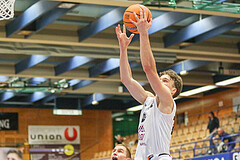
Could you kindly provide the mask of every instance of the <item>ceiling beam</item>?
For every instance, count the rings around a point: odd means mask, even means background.
[[[54,69],[54,67],[52,66],[41,65],[41,64],[27,70],[21,73],[17,74],[15,74],[14,64],[10,65],[4,64],[0,64],[0,75],[12,77],[11,76],[15,77],[14,76],[30,78],[35,77],[41,77],[53,79],[59,80],[57,79],[70,79],[89,80],[93,80],[111,82],[120,82],[120,79],[117,77],[112,77],[114,78],[109,77],[105,78],[99,77],[95,77],[91,78],[89,77],[89,73],[87,68],[83,68],[77,69],[67,72],[63,75],[55,76]],[[134,74],[139,74],[138,72]]]
[[[93,100],[98,101],[99,102],[104,100],[113,96],[114,95],[109,94],[95,93],[91,95],[84,99],[82,103],[82,107],[86,106],[91,105]]]
[[[186,71],[190,71],[203,66],[208,64],[212,62],[211,61],[207,61],[191,60],[185,60],[183,61],[178,63],[170,67],[165,69],[161,69],[160,71],[161,71],[165,70],[170,69],[174,70],[177,74],[181,74],[179,73],[184,70]]]
[[[188,13],[199,14],[214,15],[218,16],[233,17],[239,17],[239,15],[235,13],[222,12],[216,11],[204,10],[190,9],[182,8],[170,7],[166,7],[160,6],[162,7],[156,6],[146,6],[150,9],[165,11],[178,12]],[[127,7],[133,4],[136,4],[136,2],[132,1],[122,1],[104,0],[90,0],[92,1],[86,0],[60,0],[63,2],[83,3],[87,4],[102,5],[110,6],[123,7]],[[58,0],[52,0],[55,1],[60,1]]]
[[[28,96],[27,96],[25,101],[27,102],[31,102],[32,103],[40,100],[50,95],[50,93],[40,92],[35,92],[33,93]]]
[[[175,33],[167,35],[168,36],[163,37],[164,43],[164,47],[166,48],[179,43],[190,39],[200,35],[208,32],[219,27],[237,20],[237,18],[222,17],[216,16],[210,16],[206,18],[205,18],[194,23],[180,30]]]
[[[38,32],[42,30],[44,27],[53,22],[57,19],[64,15],[69,11],[73,9],[74,6],[75,8],[75,4],[73,7],[69,8],[55,8],[51,10],[38,19],[36,21],[35,26],[35,30],[30,34],[25,36],[25,38],[28,38]]]
[[[31,55],[33,56],[28,56],[30,57],[26,59],[19,62],[15,65],[15,74],[17,74],[23,71],[36,65],[47,59],[50,56],[38,55]]]
[[[107,76],[113,75],[114,74],[119,73],[120,61],[118,58],[111,58],[107,60],[106,61],[96,65],[93,67],[89,69],[89,73],[90,77],[96,77],[101,74],[107,73]],[[130,67],[133,68],[137,67],[142,64],[139,63],[136,63],[136,62],[129,61]]]
[[[174,24],[178,22],[191,16],[193,15],[191,14],[186,13],[172,12],[169,12],[165,13],[153,19],[152,24],[152,25],[149,29],[148,34],[150,35],[157,32]],[[135,34],[135,35],[132,40],[132,42],[133,42],[139,39],[139,34]]]
[[[126,86],[122,84],[121,85],[120,87],[123,87],[123,92],[129,92]],[[146,85],[150,83],[148,82],[138,82],[141,86],[145,86]]]
[[[104,62],[98,64],[93,67],[92,66],[89,70],[89,77],[95,77],[99,75],[110,71],[114,69],[119,68],[119,64],[120,62],[119,58],[111,58],[109,59]]]
[[[15,45],[13,42],[16,42],[22,45],[33,46],[37,44],[43,45],[47,49],[45,50],[38,50],[38,52],[42,54],[51,53],[51,56],[63,57],[70,56],[74,56],[78,55],[85,56],[90,56],[93,58],[100,58],[99,55],[91,53],[87,54],[86,55],[86,51],[82,52],[79,52],[80,49],[85,47],[97,49],[98,51],[102,51],[106,53],[105,49],[113,50],[111,51],[115,53],[113,56],[113,54],[105,56],[106,55],[100,55],[106,58],[113,58],[111,57],[118,58],[119,56],[119,45],[111,44],[106,44],[100,43],[102,44],[94,43],[84,43],[60,41],[37,40],[32,39],[10,38],[0,38],[0,41]],[[176,53],[178,59],[186,59],[203,60],[207,60],[209,56],[209,58],[214,61],[218,61],[234,63],[240,63],[240,56],[239,54],[235,54],[231,52],[213,51],[205,51],[189,49],[187,50],[182,50],[170,48],[156,47],[152,47],[152,52],[153,50],[154,54],[161,52],[162,53]],[[28,48],[26,51],[26,49],[22,50],[18,48],[18,52],[12,52],[15,50],[11,49],[6,49],[5,44],[0,44],[0,50],[5,53],[10,54],[26,54],[31,55],[35,51]],[[73,51],[68,51],[67,55],[66,52],[51,52],[50,48],[53,46],[56,47],[56,45],[61,45],[61,47],[66,47],[73,46],[79,51],[77,52]],[[139,47],[137,46],[130,46],[128,47],[129,51],[134,51],[134,56],[133,58],[136,60],[135,56],[136,58],[135,51],[139,56]]]
[[[198,43],[213,37],[221,34],[236,28],[239,27],[240,27],[240,24],[229,23],[231,24],[227,24],[212,30],[206,33],[200,35],[194,38],[194,43]]]
[[[61,93],[71,93],[76,94],[80,93],[85,94],[100,93],[105,94],[122,95],[127,94],[125,93],[118,92],[118,87],[122,84],[119,82],[96,82],[89,85],[88,85],[84,87],[80,88],[76,90],[72,90],[71,88],[62,90]]]
[[[80,42],[100,32],[113,25],[117,23],[123,19],[123,14],[126,8],[117,8],[113,10],[104,15],[94,22],[90,23],[90,24],[83,28],[78,31],[79,38],[79,42]]]
[[[55,73],[56,77],[57,76],[65,72],[72,70],[89,62],[95,59],[93,59],[93,58],[81,56],[75,56],[69,60],[58,65],[54,67]]]
[[[35,77],[31,78],[27,81],[30,82],[30,85],[34,84],[32,85],[38,85],[48,80],[48,78],[40,77]]]
[[[230,75],[222,75],[218,74],[218,75],[213,76],[214,83],[215,83],[229,79],[236,77],[238,76],[234,75],[236,76]]]
[[[98,68],[96,64],[95,67],[96,67],[95,69],[91,68],[89,69],[93,72],[90,72],[90,76],[92,74],[98,75],[96,71],[95,73],[95,70],[100,68],[100,66],[102,70],[103,69],[103,71],[98,69],[99,73],[105,72],[104,73],[108,72],[108,76],[112,75],[118,72],[119,72],[119,60],[117,59],[110,59],[100,64]],[[79,88],[84,87],[93,83],[97,81],[89,80],[83,80],[78,83],[73,85],[72,88],[74,90],[78,89]],[[131,62],[130,63],[130,67],[132,68],[136,67],[140,65],[139,63]],[[104,67],[107,67],[107,69],[104,69]]]
[[[34,21],[41,16],[50,10],[54,8],[62,2],[54,1],[38,1],[38,2],[34,4],[26,10],[22,14],[12,21],[6,25],[6,36],[9,37],[13,34],[16,33],[21,30],[25,27],[32,23]]]
[[[3,102],[8,100],[14,97],[15,95],[15,93],[13,92],[3,92],[0,96],[0,102]]]
[[[191,71],[189,75],[181,76],[181,77],[183,81],[184,85],[195,86],[201,86],[210,85],[214,85],[213,78],[211,74],[207,75],[203,74],[204,75],[198,74],[191,74]]]
[[[14,70],[14,66],[0,64],[0,75],[12,77],[18,76],[19,77],[27,77],[25,78],[39,77],[41,76],[46,78],[50,78],[54,80],[65,79],[73,79],[86,80],[99,81],[99,82],[111,84],[112,83],[118,83],[122,82],[120,80],[119,74],[117,74],[107,77],[90,77],[89,78],[88,71],[85,67],[84,69],[79,69],[67,72],[64,76],[54,76],[54,71],[53,67],[49,66],[45,66],[39,65],[35,67],[31,68],[27,70],[22,73],[16,75]],[[146,78],[146,76],[142,70],[132,70],[134,78],[140,82],[148,82]],[[201,79],[201,81],[204,80],[204,77],[199,77],[195,79],[197,80],[198,78],[200,82]]]
[[[79,83],[80,82],[82,81],[78,79],[71,79],[73,80],[69,80],[68,82],[71,87]]]
[[[78,89],[82,87],[84,87],[93,83],[97,81],[89,80],[83,80],[78,83],[72,86],[73,91],[74,90]]]
[[[54,99],[59,95],[56,94],[48,94],[48,95],[42,98],[43,99],[39,99],[39,100],[34,102],[34,105],[37,106],[41,105]]]

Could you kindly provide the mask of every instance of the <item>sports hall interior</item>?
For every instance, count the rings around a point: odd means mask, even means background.
[[[239,135],[240,131],[240,36],[240,0],[225,0],[210,2],[204,0],[195,2],[188,0],[161,1],[119,0],[64,0],[60,1],[16,0],[14,7],[14,17],[0,21],[0,113],[18,113],[18,130],[0,130],[0,147],[18,147],[23,148],[23,160],[30,160],[28,136],[28,126],[32,125],[69,126],[78,125],[80,129],[80,150],[74,157],[81,157],[81,160],[99,160],[110,159],[111,153],[115,143],[117,134],[121,134],[124,139],[124,143],[129,146],[133,158],[136,150],[137,130],[140,111],[129,111],[128,109],[140,105],[131,96],[121,82],[119,75],[119,47],[115,31],[117,24],[123,24],[122,17],[125,10],[128,6],[138,3],[143,4],[149,8],[153,17],[153,23],[149,33],[152,50],[156,61],[156,67],[159,72],[168,69],[174,69],[182,78],[184,84],[182,94],[176,98],[177,110],[170,148],[170,153],[174,159],[185,159],[208,154],[208,113],[213,111],[219,119],[220,125],[227,133]],[[147,90],[152,90],[142,69],[139,54],[139,36],[136,34],[128,49],[129,56],[133,77]],[[55,115],[53,109],[63,109],[82,110],[82,115]],[[191,95],[188,91],[200,89],[204,89]],[[239,138],[234,150],[239,151]],[[227,84],[222,84],[227,80],[231,81]]]

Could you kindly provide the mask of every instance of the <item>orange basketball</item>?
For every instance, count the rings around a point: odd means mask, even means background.
[[[142,9],[143,15],[144,17],[144,13],[143,10],[147,11],[146,12],[146,14],[148,22],[149,22],[152,17],[152,15],[150,11],[146,6],[138,4],[136,4],[129,6],[125,11],[123,17],[123,21],[127,29],[131,32],[135,33],[139,33],[136,26],[129,20],[131,19],[136,22],[135,16],[134,15],[134,11],[139,18],[140,18],[140,9]]]

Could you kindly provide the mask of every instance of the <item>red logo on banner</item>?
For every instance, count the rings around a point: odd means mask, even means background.
[[[73,130],[73,135],[74,136],[70,137],[68,132],[68,128],[66,128],[64,134],[66,139],[70,141],[74,141],[77,137],[77,131],[74,127]]]

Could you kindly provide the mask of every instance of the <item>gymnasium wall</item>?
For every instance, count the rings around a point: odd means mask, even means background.
[[[52,114],[52,109],[39,109],[17,108],[0,108],[0,112],[18,112],[19,120],[19,131],[0,131],[0,143],[7,143],[11,142],[18,143],[24,143],[28,138],[28,125],[80,125],[80,134],[81,152],[82,150],[81,156],[81,160],[89,160],[93,157],[94,153],[107,150],[112,149],[113,145],[112,132],[112,122],[111,111],[93,110],[83,110],[83,116],[57,116]],[[24,160],[29,160],[28,152],[25,150]]]
[[[206,96],[193,100],[178,104],[177,107],[177,114],[183,113],[184,112],[188,112],[188,115],[195,115],[199,113],[202,113],[220,109],[225,107],[232,106],[233,106],[233,98],[235,97],[239,97],[240,95],[240,87],[238,88],[232,89],[220,92]],[[232,112],[233,109],[231,108],[227,109],[225,109],[221,112],[222,111],[217,112],[217,114],[225,114],[229,112]],[[221,103],[222,101],[223,106],[219,107],[219,102]],[[207,114],[205,114],[205,115],[207,119]]]

